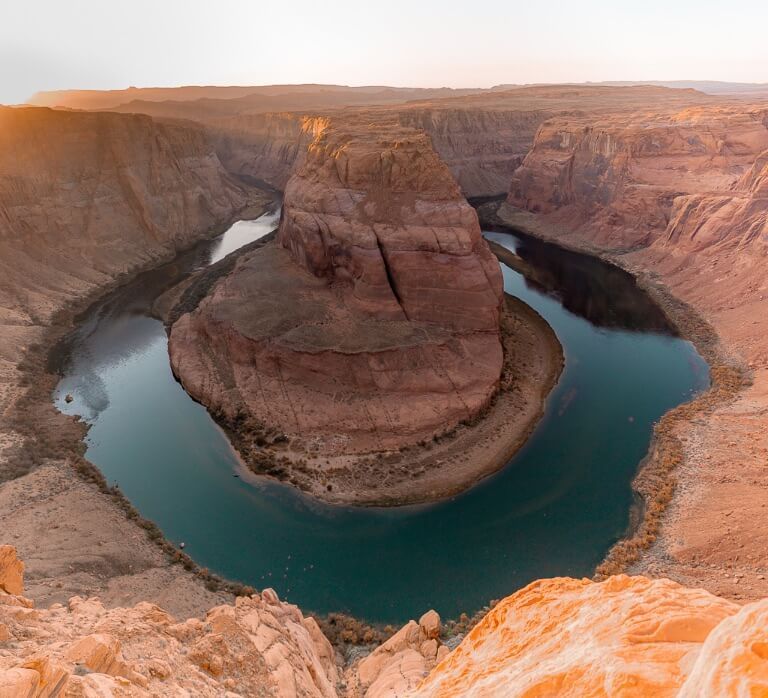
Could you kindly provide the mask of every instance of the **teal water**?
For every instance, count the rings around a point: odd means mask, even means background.
[[[274,214],[246,226],[239,224],[221,240],[199,246],[170,265],[148,273],[93,306],[54,355],[62,377],[55,396],[57,407],[88,420],[87,455],[146,517],[155,521],[169,539],[187,544],[185,549],[201,566],[260,588],[268,586],[307,611],[344,611],[372,621],[399,623],[435,607],[445,618],[476,610],[492,599],[505,596],[535,578],[558,575],[588,576],[610,546],[627,530],[633,499],[630,482],[648,447],[653,421],[709,384],[707,366],[689,343],[672,335],[662,315],[626,274],[595,260],[503,232],[487,232],[487,236],[517,251],[530,265],[529,279],[504,267],[505,289],[531,305],[552,325],[565,349],[566,369],[547,403],[546,415],[527,444],[503,470],[458,497],[433,505],[395,509],[334,508],[312,501],[291,488],[248,475],[239,465],[223,435],[202,407],[191,400],[173,378],[167,360],[165,330],[147,311],[155,297],[186,271],[200,267],[273,228]],[[67,392],[75,397],[71,404],[63,402]]]

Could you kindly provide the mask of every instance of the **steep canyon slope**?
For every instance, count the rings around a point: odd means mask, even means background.
[[[649,286],[667,290],[690,306],[713,327],[721,343],[689,323],[690,313],[677,313],[684,330],[699,336],[714,370],[716,390],[690,418],[677,420],[674,427],[661,426],[680,451],[676,491],[662,525],[660,538],[635,569],[705,586],[714,592],[738,598],[756,598],[768,594],[766,541],[761,531],[768,500],[766,421],[768,412],[768,348],[764,324],[768,303],[766,260],[768,253],[768,104],[728,103],[673,111],[641,110],[606,117],[552,118],[539,129],[534,147],[513,177],[508,202],[499,212],[503,220],[559,241],[613,256],[618,263],[639,274]]]
[[[125,519],[125,513],[75,473],[71,459],[81,454],[83,428],[54,409],[49,398],[53,380],[45,376],[46,345],[69,324],[70,309],[112,286],[122,276],[167,259],[230,220],[250,204],[264,203],[265,197],[247,192],[227,175],[201,128],[159,124],[144,116],[59,112],[40,108],[0,109],[0,529],[5,540],[14,541],[28,560],[31,587],[40,599],[60,599],[92,589],[123,600],[178,598],[177,612],[197,609],[216,598],[186,574],[172,568],[142,530]]]

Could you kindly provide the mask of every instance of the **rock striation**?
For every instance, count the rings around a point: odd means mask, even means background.
[[[608,696],[643,697],[763,695],[768,689],[768,662],[765,651],[768,602],[762,601],[743,608],[701,590],[684,588],[674,582],[619,575],[601,583],[563,578],[537,581],[498,604],[410,696],[436,697],[523,696]]]
[[[169,348],[172,366],[187,391],[230,424],[251,418],[279,431],[282,441],[307,444],[307,450],[319,456],[334,457],[393,451],[428,440],[485,409],[500,385],[503,357],[500,333],[502,282],[499,266],[481,236],[477,218],[424,133],[392,124],[346,122],[329,124],[317,133],[303,166],[287,185],[277,243],[244,255],[193,312],[184,315],[171,327]]]

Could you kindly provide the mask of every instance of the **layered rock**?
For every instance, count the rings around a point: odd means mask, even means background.
[[[92,288],[126,271],[168,257],[230,218],[248,202],[242,189],[230,180],[202,129],[161,124],[143,116],[57,112],[42,108],[0,109],[0,274],[3,279],[4,311],[42,320],[85,287]]]
[[[667,303],[680,325],[696,339],[713,368],[716,389],[662,432],[676,452],[678,486],[654,547],[632,570],[674,578],[734,598],[756,599],[768,594],[768,581],[762,563],[768,551],[761,529],[768,486],[764,470],[768,449],[765,411],[768,407],[768,344],[762,319],[768,311],[768,280],[765,263],[768,252],[768,198],[766,190],[766,150],[768,146],[768,112],[765,104],[741,103],[669,111],[645,110],[602,115],[554,118],[541,127],[532,150],[512,180],[508,204],[501,213],[509,224],[527,227],[533,232],[600,253],[622,253],[617,262],[642,277],[646,285],[659,286],[687,304],[713,327],[718,339],[676,303]],[[637,484],[642,488],[650,481],[641,477]]]
[[[678,112],[632,112],[607,115],[583,115],[553,118],[544,123],[537,134],[533,148],[512,179],[508,200],[513,205],[536,213],[547,214],[566,222],[570,229],[583,227],[589,240],[606,248],[621,249],[645,246],[662,237],[668,225],[677,248],[683,245],[679,229],[685,218],[708,217],[727,205],[729,219],[742,198],[755,196],[749,190],[757,173],[750,172],[758,155],[768,148],[765,108],[719,107],[715,108],[691,108]],[[689,235],[700,229],[695,219],[688,225]]]
[[[498,264],[483,241],[475,212],[466,202],[425,134],[392,123],[375,126],[347,121],[328,125],[313,141],[302,169],[287,185],[277,244],[242,256],[233,272],[218,282],[195,311],[179,318],[171,330],[169,347],[173,368],[187,390],[230,424],[253,418],[280,432],[281,438],[318,456],[342,456],[394,450],[431,438],[485,409],[499,385],[503,358],[500,335],[502,281]]]
[[[49,398],[54,379],[45,377],[44,349],[28,354],[37,343],[50,341],[62,310],[106,290],[127,273],[169,258],[231,220],[249,201],[266,202],[234,182],[224,169],[204,131],[195,125],[159,124],[144,116],[58,112],[42,108],[0,109],[0,528],[26,552],[34,592],[49,599],[87,589],[124,601],[143,597],[178,601],[173,610],[186,613],[218,598],[192,577],[173,568],[139,528],[127,522],[123,510],[76,474],[68,457],[82,450],[83,427],[56,411]],[[35,465],[39,469],[21,478]]]
[[[555,579],[537,581],[498,604],[410,696],[442,698],[492,696],[570,696],[581,698],[587,696],[664,697],[761,695],[768,691],[768,656],[765,651],[768,604],[765,600],[740,609],[737,605],[700,590],[685,588],[671,581],[618,576],[599,584],[587,580]]]
[[[429,107],[415,107],[399,112],[398,117],[402,124],[421,129],[430,136],[434,148],[450,170],[466,197],[480,197],[507,194],[510,179],[530,149],[539,125],[552,114],[541,109],[527,108],[522,103],[518,109],[448,108],[437,105]]]

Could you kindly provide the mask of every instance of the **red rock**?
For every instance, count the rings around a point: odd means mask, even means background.
[[[327,125],[312,142],[306,161],[287,186],[277,243],[243,256],[232,273],[217,283],[195,311],[179,318],[171,330],[169,349],[173,368],[187,391],[207,406],[231,419],[245,413],[329,456],[391,450],[429,438],[476,414],[486,405],[498,385],[502,360],[499,325],[502,284],[499,267],[481,236],[477,218],[424,134],[392,123],[379,126],[346,122]]]

